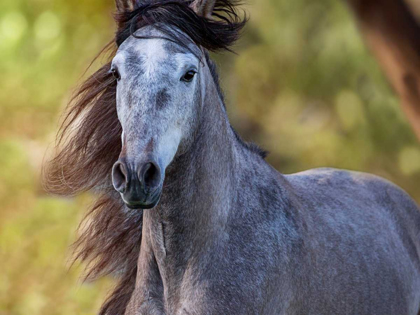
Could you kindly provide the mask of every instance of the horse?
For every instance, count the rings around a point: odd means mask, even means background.
[[[117,0],[117,34],[108,47],[111,59],[86,81],[72,100],[58,137],[57,152],[45,170],[46,185],[50,192],[62,195],[72,195],[92,189],[99,197],[89,214],[77,244],[77,258],[88,263],[87,278],[92,279],[110,274],[118,280],[116,287],[100,310],[100,314],[265,314],[346,314],[417,315],[420,309],[420,208],[404,191],[386,180],[373,175],[336,169],[316,169],[289,175],[282,175],[265,161],[266,153],[257,146],[243,141],[230,125],[216,68],[209,55],[211,51],[228,50],[238,37],[248,18],[239,16],[235,2],[228,0],[161,1]]]

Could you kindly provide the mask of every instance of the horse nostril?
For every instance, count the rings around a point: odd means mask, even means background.
[[[158,186],[160,183],[160,172],[159,168],[155,163],[151,162],[149,162],[144,165],[141,169],[139,178],[142,184],[146,187],[150,187],[152,188]]]
[[[124,163],[123,163],[119,161],[114,164],[112,171],[112,179],[113,185],[116,190],[121,193],[124,193],[127,186],[128,179],[127,176],[127,171],[125,166]]]

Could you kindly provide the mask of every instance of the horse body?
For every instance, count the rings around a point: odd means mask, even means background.
[[[138,271],[137,286],[126,314],[417,314],[420,304],[420,244],[418,234],[420,227],[420,213],[416,204],[400,189],[377,177],[360,173],[325,169],[284,176],[273,169],[257,154],[242,147],[226,124],[224,133],[219,128],[201,137],[210,138],[215,147],[209,145],[205,138],[190,154],[173,161],[161,201],[155,210],[143,212],[143,237]],[[219,119],[213,111],[204,116]],[[220,134],[228,134],[229,142],[221,138]],[[206,104],[208,109],[222,108]]]
[[[420,238],[420,213],[416,204],[400,189],[375,176],[338,170],[315,170],[283,176],[267,164],[259,152],[242,143],[231,128],[215,82],[211,78],[208,65],[204,64],[203,69],[208,72],[202,88],[202,111],[195,139],[187,151],[177,156],[168,167],[160,203],[152,210],[143,210],[143,230],[136,285],[126,314],[378,314],[417,314],[420,307]]]
[[[193,189],[176,185],[156,211],[145,211],[143,221],[143,236],[136,290],[126,314],[366,314],[417,314],[420,305],[419,232],[420,217],[417,206],[402,191],[381,179],[356,173],[334,170],[323,170],[283,177],[264,164],[261,158],[254,156],[254,168],[250,162],[242,170],[235,167],[236,177],[235,184],[223,184],[223,177],[213,190],[200,183]],[[259,184],[249,179],[258,175],[262,180]]]
[[[118,48],[112,61],[91,78],[81,90],[81,99],[71,111],[61,137],[66,137],[76,123],[79,131],[54,160],[50,172],[50,191],[67,194],[93,188],[105,195],[93,210],[91,224],[79,242],[82,247],[80,258],[96,263],[92,274],[118,273],[122,279],[111,297],[100,311],[102,315],[172,314],[276,314],[391,314],[417,315],[420,309],[420,211],[415,202],[397,187],[375,176],[339,170],[321,169],[283,176],[267,163],[261,150],[242,141],[230,125],[214,66],[205,49],[227,48],[235,39],[243,23],[228,20],[236,17],[230,0],[154,1],[145,4],[132,0],[117,0],[118,9],[129,11],[118,17],[119,29],[116,38]],[[229,17],[217,23],[211,19],[212,9]],[[118,193],[109,191],[112,185]]]

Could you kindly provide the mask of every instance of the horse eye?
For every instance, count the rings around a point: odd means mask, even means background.
[[[120,74],[118,70],[119,69],[113,68],[109,71],[118,82],[121,78]]]
[[[191,82],[193,79],[196,73],[196,71],[192,70],[191,70],[184,74],[184,75],[181,79],[181,81],[187,82]]]

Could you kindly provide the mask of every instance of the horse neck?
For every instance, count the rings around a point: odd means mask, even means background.
[[[249,187],[239,187],[239,178],[244,178],[244,174],[253,169],[268,169],[262,159],[256,154],[250,151],[239,142],[229,123],[225,109],[215,84],[212,80],[207,86],[203,98],[201,121],[194,142],[186,152],[176,158],[167,169],[165,182],[160,203],[155,209],[143,211],[143,235],[141,252],[153,253],[154,258],[152,264],[156,264],[166,296],[172,296],[174,304],[180,297],[180,285],[189,265],[194,271],[208,256],[215,254],[226,240],[232,219],[242,208],[235,207],[238,203],[239,189],[245,189],[252,194],[252,190],[259,189],[249,183]],[[140,254],[139,265],[142,265],[142,258]]]
[[[236,190],[236,177],[240,169],[241,154],[243,150],[230,126],[223,103],[213,80],[209,80],[204,89],[201,120],[194,141],[187,151],[175,159],[167,169],[165,182],[160,203],[155,209],[144,211],[144,231],[150,231],[150,241],[158,263],[166,260],[165,266],[176,265],[183,265],[192,255],[198,255],[197,251],[207,248],[217,241],[226,224],[231,210],[231,206]]]
[[[182,227],[184,231],[189,230],[198,237],[202,233],[208,233],[224,224],[229,213],[229,203],[234,186],[238,156],[236,139],[230,125],[221,98],[212,79],[206,85],[204,90],[201,120],[193,143],[187,152],[176,158],[168,169],[159,210],[162,219],[175,226]]]

